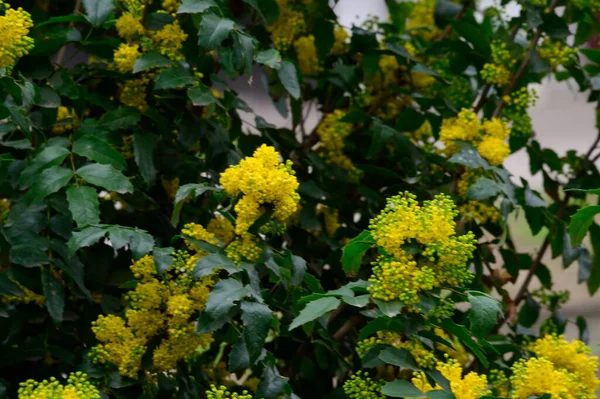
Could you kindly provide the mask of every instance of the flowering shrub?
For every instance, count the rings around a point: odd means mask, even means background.
[[[0,4],[0,399],[191,398],[273,398],[588,399],[598,397],[598,361],[583,316],[570,321],[562,311],[570,292],[555,290],[547,257],[560,258],[565,269],[577,261],[580,281],[593,296],[600,286],[600,226],[596,223],[600,134],[583,155],[572,150],[561,156],[536,139],[528,110],[538,97],[532,86],[551,76],[589,94],[589,102],[598,102],[600,51],[581,47],[597,29],[598,1],[520,1],[519,17],[508,19],[502,5],[483,8],[447,0],[387,1],[390,18],[384,22],[371,17],[358,26],[343,26],[326,0],[108,0],[52,1],[22,0]],[[527,152],[531,173],[543,178],[543,193],[510,175],[503,165],[510,153]],[[247,85],[267,95],[285,123],[276,127],[234,89]],[[540,247],[527,251],[514,234],[514,217],[524,220],[534,235],[542,235]]]

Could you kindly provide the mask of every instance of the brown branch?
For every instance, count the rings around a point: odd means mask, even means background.
[[[491,84],[486,84],[483,89],[479,99],[473,109],[474,112],[477,113],[481,110],[483,106],[487,101],[487,97],[489,92],[491,88]]]
[[[363,318],[363,316],[359,314],[356,314],[349,319],[334,333],[333,337],[336,341],[341,339],[355,327]]]

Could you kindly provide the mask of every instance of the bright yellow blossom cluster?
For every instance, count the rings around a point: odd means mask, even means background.
[[[80,372],[70,374],[67,380],[67,385],[63,385],[53,377],[48,380],[44,380],[40,382],[29,380],[21,383],[18,392],[18,399],[101,399],[98,389],[89,382],[87,374]]]
[[[419,367],[426,369],[433,369],[438,361],[432,351],[426,349],[420,341],[414,338],[403,342],[402,336],[398,333],[387,331],[377,331],[376,335],[363,340],[357,343],[356,353],[362,358],[372,349],[380,345],[388,345],[400,349],[407,349],[415,359]]]
[[[143,40],[142,45],[145,52],[156,51],[174,61],[179,61],[183,59],[181,52],[184,43],[187,38],[187,34],[183,30],[177,20],[176,20],[170,24],[165,25],[162,29],[155,31],[148,31],[146,32],[148,40]]]
[[[434,333],[438,336],[448,341],[452,344],[452,348],[440,343],[436,343],[436,348],[442,352],[446,353],[449,357],[456,360],[460,365],[465,366],[470,362],[471,356],[462,343],[456,337],[450,336],[443,330],[439,328],[435,328]]]
[[[163,336],[161,343],[154,349],[152,358],[155,369],[159,371],[170,371],[176,368],[176,363],[193,355],[197,348],[209,345],[212,341],[212,334],[197,335],[195,323],[192,319],[194,314],[204,309],[213,281],[210,276],[196,281],[191,277],[197,260],[201,255],[190,256],[186,251],[176,251],[173,264],[161,277],[157,272],[153,257],[147,255],[132,264],[130,268],[137,282],[136,288],[126,296],[129,305],[124,318],[115,315],[101,316],[93,324],[92,330],[100,343],[92,349],[91,356],[96,362],[113,364],[118,367],[120,374],[134,379],[138,377],[142,358],[146,351],[149,340],[159,334]],[[188,233],[195,226],[186,225]],[[189,247],[194,248],[193,244],[188,243]]]
[[[144,112],[147,108],[146,94],[146,90],[150,80],[148,77],[142,77],[140,78],[127,80],[124,84],[120,85],[120,93],[119,100],[125,105],[137,108],[140,112]]]
[[[459,206],[459,210],[460,214],[464,216],[466,221],[474,221],[480,224],[484,224],[488,222],[495,223],[499,221],[501,217],[500,211],[494,206],[478,201],[471,200],[462,205]]]
[[[304,31],[306,27],[303,13],[292,9],[288,4],[288,0],[276,0],[279,8],[279,15],[275,23],[267,26],[267,30],[270,32],[272,40],[276,48],[281,51],[287,50],[294,41],[295,38]]]
[[[447,154],[452,154],[458,151],[458,145],[454,142],[457,140],[471,143],[476,146],[479,153],[485,159],[492,165],[500,165],[510,153],[510,148],[506,142],[510,134],[510,129],[503,120],[496,118],[486,121],[482,124],[475,113],[466,109],[462,109],[456,117],[443,120],[440,132],[440,139],[445,145],[445,150]]]
[[[506,86],[510,81],[512,75],[511,74],[510,69],[516,61],[511,55],[507,48],[505,43],[499,42],[494,42],[491,44],[492,62],[484,64],[481,74],[482,77],[485,82],[490,84],[494,84],[500,87]]]
[[[141,22],[141,17],[136,17],[134,13],[130,12],[124,12],[117,20],[116,24],[116,28],[119,35],[121,37],[128,40],[132,39],[135,35],[143,35],[144,31],[144,28]]]
[[[59,106],[57,110],[56,123],[52,128],[52,132],[58,135],[61,135],[73,129],[73,128],[77,121],[75,113],[68,108],[64,106]]]
[[[228,391],[227,387],[221,386],[217,388],[215,385],[211,385],[211,389],[205,392],[207,399],[251,399],[254,397],[245,390],[240,394],[236,393],[232,393]]]
[[[367,372],[357,371],[344,383],[343,388],[347,396],[351,399],[382,399],[386,397],[380,392],[383,384],[381,381],[376,381],[371,378]]]
[[[114,62],[117,69],[122,73],[129,73],[133,71],[134,64],[141,55],[139,45],[135,44],[131,44],[121,43],[119,47],[114,54]]]
[[[358,178],[360,171],[355,167],[350,159],[343,152],[345,145],[344,140],[352,131],[352,125],[341,120],[346,114],[341,110],[335,110],[331,113],[325,115],[321,123],[317,128],[316,132],[320,139],[320,144],[318,152],[320,156],[324,158],[326,163],[335,165],[348,172],[351,178]]]
[[[315,44],[315,38],[312,34],[307,36],[303,36],[294,41],[294,45],[298,58],[299,67],[304,75],[316,75],[321,69]]]
[[[31,27],[33,26],[33,22],[29,13],[21,8],[15,9],[10,8],[10,5],[0,1],[0,5],[4,6],[6,15],[0,16],[0,29],[2,33],[0,36],[0,68],[6,68],[9,72],[17,60],[28,53],[34,47],[34,40],[27,36]]]
[[[430,290],[443,284],[460,285],[470,282],[472,275],[467,266],[467,262],[475,248],[474,234],[470,232],[462,236],[456,236],[454,219],[457,215],[456,206],[448,196],[441,194],[420,206],[413,194],[406,192],[388,199],[386,207],[378,216],[371,220],[369,228],[376,243],[385,253],[374,262],[373,273],[369,280],[372,284],[367,288],[374,298],[386,301],[399,300],[409,307],[420,302],[419,293]],[[416,252],[421,254],[419,264],[415,259]]]
[[[348,47],[347,40],[350,36],[348,32],[342,27],[340,26],[335,28],[334,33],[335,40],[331,50],[331,54],[336,55],[340,55],[346,52]]]
[[[224,217],[219,215],[209,221],[207,227],[207,231],[211,233],[222,242],[226,243],[232,240],[235,234],[233,225],[231,221]]]
[[[449,382],[450,388],[456,399],[478,399],[491,393],[488,387],[487,377],[472,371],[468,373],[463,377],[463,369],[456,359],[450,359],[446,362],[438,362],[436,368]],[[424,373],[420,372],[415,375],[412,380],[413,385],[423,392],[426,393],[433,390],[438,390],[442,388],[438,385],[432,386]]]
[[[406,29],[412,34],[418,35],[422,37],[426,40],[431,40],[438,36],[441,32],[435,23],[434,13],[435,11],[436,0],[422,0],[415,3],[414,4],[408,17]]]
[[[232,196],[241,196],[234,208],[237,214],[235,232],[238,236],[244,234],[260,216],[267,210],[267,206],[273,206],[273,216],[283,224],[297,209],[299,198],[297,191],[299,185],[289,159],[284,165],[280,162],[278,153],[274,148],[263,144],[254,153],[252,157],[246,157],[237,165],[229,167],[220,175],[220,183],[228,194]]]
[[[538,49],[540,56],[547,61],[550,65],[552,69],[556,68],[560,65],[569,63],[576,55],[576,50],[568,47],[561,41],[550,40],[546,40]]]

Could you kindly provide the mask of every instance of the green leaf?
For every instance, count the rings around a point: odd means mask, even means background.
[[[67,149],[57,146],[51,146],[46,148],[36,155],[36,156],[32,161],[21,173],[19,180],[19,185],[22,187],[29,187],[42,170],[54,166],[60,165],[70,153]]]
[[[389,317],[394,317],[398,315],[401,311],[403,307],[403,303],[398,300],[388,301],[384,301],[376,299],[375,298],[374,302],[383,314]]]
[[[239,338],[233,345],[229,354],[228,365],[229,371],[234,372],[242,371],[251,367],[252,363],[250,359],[250,356],[246,342],[245,336],[243,333]]]
[[[47,268],[44,268],[41,273],[42,285],[45,298],[45,305],[54,323],[58,324],[63,321],[63,316],[65,303],[64,294],[64,287],[61,281],[55,278],[54,274]]]
[[[598,189],[580,189],[573,188],[569,189],[565,189],[564,191],[569,191],[584,192],[589,194],[600,195],[600,188]]]
[[[60,95],[74,100],[79,98],[79,89],[77,85],[67,70],[61,68],[60,72],[55,72],[48,80],[48,82],[56,91]],[[38,27],[41,25],[37,25]]]
[[[132,185],[125,175],[111,165],[104,165],[96,163],[88,165],[79,168],[76,172],[78,175],[89,183],[103,188],[109,191],[114,191],[121,194],[127,193],[131,193],[135,190]]]
[[[194,268],[192,275],[194,277],[199,278],[214,274],[220,269],[224,270],[231,274],[241,271],[240,267],[224,255],[219,253],[212,253],[199,259]]]
[[[494,197],[502,191],[502,187],[497,183],[489,178],[481,177],[470,187],[467,194],[467,198],[479,201]]]
[[[27,267],[37,267],[46,264],[50,263],[50,261],[47,253],[38,248],[27,245],[16,245],[11,248],[11,254],[10,259],[11,263],[21,265]]]
[[[173,265],[174,259],[172,255],[175,250],[171,247],[165,248],[153,248],[153,255],[156,267],[159,274],[163,274]]]
[[[278,75],[284,87],[287,91],[294,99],[298,100],[300,97],[300,86],[298,81],[298,77],[295,65],[291,61],[286,60],[281,63],[281,66],[278,72]]]
[[[450,22],[456,32],[467,41],[472,44],[475,50],[481,54],[486,55],[490,53],[490,48],[489,43],[481,32],[479,28],[475,26],[460,20],[454,20]]]
[[[275,399],[279,398],[282,394],[285,387],[289,379],[286,377],[282,377],[275,366],[267,366],[264,371],[262,379],[257,389],[255,396],[256,398],[269,399]]]
[[[206,333],[217,330],[227,323],[229,318],[227,316],[230,310],[235,306],[235,302],[239,301],[253,292],[250,289],[245,287],[238,281],[232,278],[219,280],[212,290],[209,296],[204,313],[207,319],[201,319],[198,323],[198,333]]]
[[[199,184],[189,183],[191,184],[186,184],[179,187],[176,194],[175,199],[176,204],[184,200],[188,195],[192,194],[193,198],[196,198],[202,194],[207,191],[219,191],[219,189],[214,187],[210,187],[205,184]]]
[[[359,235],[351,240],[343,249],[341,261],[342,262],[343,270],[348,274],[356,274],[360,269],[364,255],[368,249],[372,247],[375,242],[368,230],[365,230]]]
[[[359,338],[361,341],[377,333],[377,331],[402,331],[403,327],[403,323],[400,319],[396,318],[383,317],[379,317],[376,319],[371,321],[360,331]]]
[[[425,398],[426,396],[418,389],[411,383],[405,380],[399,380],[397,379],[391,382],[387,382],[382,388],[382,393],[387,396],[399,398]]]
[[[329,312],[338,308],[340,304],[339,300],[333,297],[324,297],[326,298],[321,298],[307,304],[297,317],[293,320],[289,327],[290,331],[298,327],[316,319],[320,317]]]
[[[539,9],[528,3],[527,8],[527,24],[529,29],[532,30],[536,29],[536,28],[542,24],[543,20],[542,21],[542,16]]]
[[[87,17],[91,24],[96,27],[101,26],[111,13],[114,9],[114,4],[113,0],[83,0],[83,5],[86,11]]]
[[[135,161],[142,176],[147,184],[151,185],[155,180],[157,172],[154,163],[154,153],[156,142],[154,135],[151,132],[138,130],[134,135],[134,140],[133,144]]]
[[[440,325],[443,329],[453,335],[457,338],[467,347],[472,351],[479,360],[483,366],[487,368],[489,366],[489,362],[483,352],[481,345],[472,338],[470,333],[464,326],[456,324],[451,319],[447,318],[442,321]]]
[[[95,226],[89,226],[77,232],[73,232],[71,239],[68,241],[67,245],[69,252],[69,256],[72,256],[78,249],[91,246],[97,243],[100,239],[105,237],[107,232],[103,228]]]
[[[121,106],[114,110],[107,112],[101,119],[97,127],[111,131],[128,128],[136,125],[140,121],[141,117],[139,112],[136,108]]]
[[[185,13],[199,13],[203,12],[209,8],[218,5],[212,0],[183,0],[182,4],[176,12],[180,14]]]
[[[252,365],[260,356],[271,325],[273,313],[267,305],[256,302],[250,302],[244,301],[241,306],[242,313],[241,317],[244,327],[244,333],[245,343],[248,350],[250,363]]]
[[[202,20],[198,32],[198,44],[202,47],[208,50],[213,50],[223,42],[229,35],[234,28],[235,24],[232,20],[220,17],[213,13],[209,13],[202,16]]]
[[[24,291],[13,281],[9,278],[6,272],[0,272],[0,294],[13,296],[22,297],[25,295]]]
[[[61,101],[59,95],[54,90],[47,86],[42,86],[39,91],[40,95],[40,100],[38,103],[39,106],[43,108],[56,108],[61,105]]]
[[[526,205],[532,207],[536,208],[537,207],[544,207],[547,205],[545,201],[536,193],[528,187],[526,187],[524,196]]]
[[[585,207],[579,210],[573,215],[572,214],[570,223],[568,227],[571,240],[571,244],[575,247],[580,245],[585,237],[588,230],[594,221],[594,217],[600,212],[600,205],[594,205]]]
[[[474,147],[470,145],[464,144],[461,149],[448,160],[449,162],[454,163],[460,164],[472,169],[482,168],[487,170],[490,169],[489,164],[485,161]]]
[[[482,292],[475,291],[471,291],[467,293],[468,295],[468,300],[471,305],[471,310],[469,317],[472,333],[477,337],[485,337],[494,327],[497,323],[499,314],[502,314],[502,310],[501,305],[498,300]]]
[[[153,68],[166,67],[170,66],[172,64],[171,60],[164,56],[158,53],[154,52],[144,54],[136,60],[133,69],[134,74]]]
[[[120,170],[125,170],[127,166],[126,161],[120,153],[103,140],[95,136],[86,135],[79,138],[73,145],[73,153],[87,158],[102,164],[109,164]]]
[[[219,99],[217,99],[209,88],[203,85],[197,87],[190,87],[187,92],[187,94],[190,99],[195,106],[206,106],[212,104],[219,104]]]
[[[195,84],[195,78],[191,75],[189,71],[182,67],[174,67],[164,70],[160,73],[154,86],[154,90],[161,90],[181,88]]]
[[[72,187],[67,190],[67,200],[69,204],[69,209],[72,215],[73,219],[79,227],[86,225],[99,223],[100,219],[98,195],[94,188],[85,186],[81,186],[79,187]]]
[[[263,20],[266,20],[266,18],[259,4],[259,0],[243,0],[244,2],[252,7]]]
[[[394,347],[390,347],[380,352],[378,357],[383,361],[389,364],[402,368],[414,370],[419,371],[421,370],[417,364],[412,354],[405,349],[399,349]]]
[[[279,70],[282,63],[282,59],[281,55],[278,50],[274,49],[267,49],[269,50],[262,51],[257,54],[255,58],[256,62],[265,65],[274,69]]]
[[[460,5],[456,3],[446,0],[439,0],[436,2],[434,14],[436,18],[443,20],[450,20],[455,18],[459,13],[461,9]]]
[[[44,170],[34,178],[31,189],[25,197],[26,202],[30,203],[35,202],[40,202],[45,199],[49,195],[58,191],[69,183],[73,176],[73,172],[69,169],[58,166],[54,166]]]
[[[238,58],[243,61],[243,71],[247,76],[251,75],[256,43],[255,39],[250,36],[236,31],[234,34],[234,49]]]
[[[129,241],[129,248],[132,254],[132,256],[135,260],[139,259],[151,251],[155,244],[154,238],[149,234],[143,230],[137,228],[132,230],[131,235]]]

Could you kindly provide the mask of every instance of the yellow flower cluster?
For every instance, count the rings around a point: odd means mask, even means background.
[[[382,399],[386,397],[381,393],[382,383],[381,381],[376,381],[369,377],[369,373],[358,371],[346,381],[343,386],[344,391],[350,399]]]
[[[317,215],[323,214],[324,220],[325,230],[330,237],[334,237],[337,231],[341,225],[339,222],[339,210],[330,208],[327,206],[322,204],[318,204],[316,210]]]
[[[513,365],[512,370],[513,374],[510,379],[513,390],[512,399],[525,399],[531,396],[540,396],[544,394],[550,394],[552,398],[561,399],[591,399],[596,397],[595,393],[600,385],[600,381],[596,376],[598,369],[598,356],[590,356],[591,349],[582,342],[577,340],[570,342],[566,341],[562,335],[551,334],[537,340],[530,344],[527,348],[536,356],[527,360],[523,359]]]
[[[76,117],[75,113],[68,108],[64,106],[59,106],[57,110],[56,123],[52,128],[52,132],[58,135],[61,135],[73,129],[76,122]]]
[[[490,384],[493,388],[495,390],[496,396],[503,397],[509,397],[509,380],[504,371],[497,369],[493,369],[490,371],[489,380]]]
[[[235,234],[233,225],[231,221],[221,215],[218,215],[209,221],[207,227],[207,231],[211,233],[223,243],[227,243],[232,240]]]
[[[147,108],[146,93],[146,88],[150,81],[149,77],[140,77],[142,78],[128,80],[123,84],[121,86],[121,90],[119,100],[125,105],[137,108],[140,112],[144,112]]]
[[[428,351],[418,339],[411,339],[407,341],[403,341],[401,335],[397,333],[388,331],[378,331],[375,336],[370,337],[357,343],[356,353],[362,358],[372,349],[380,345],[388,345],[400,349],[407,349],[415,359],[419,367],[426,369],[433,369],[438,361],[435,356],[429,349]]]
[[[535,90],[528,91],[526,87],[523,87],[509,96],[504,96],[503,99],[507,104],[503,113],[506,118],[511,121],[511,131],[512,133],[522,137],[527,137],[531,136],[533,129],[531,119],[527,112],[527,109],[535,104],[537,97]]]
[[[148,40],[141,41],[145,51],[156,51],[174,61],[179,61],[183,59],[181,52],[184,43],[187,38],[187,34],[183,30],[176,19],[173,23],[165,25],[163,28],[157,31],[147,31]]]
[[[454,141],[457,140],[469,142],[476,146],[479,153],[485,159],[492,165],[500,165],[510,153],[510,148],[505,141],[510,134],[510,129],[503,120],[496,118],[481,123],[474,112],[463,108],[455,118],[444,119],[440,131],[440,139],[445,145],[445,152],[449,155],[455,153],[459,147]]]
[[[342,27],[340,26],[335,28],[334,33],[335,40],[331,50],[331,54],[335,55],[339,55],[344,54],[347,50],[348,46],[347,41],[350,36],[349,33]]]
[[[5,6],[5,15],[0,17],[0,30],[2,33],[0,36],[0,68],[6,68],[9,72],[17,60],[28,53],[34,46],[34,40],[27,36],[29,30],[33,25],[31,15],[20,7],[17,10],[13,9],[7,4],[0,1],[0,5]]]
[[[352,125],[341,120],[345,115],[344,111],[335,109],[332,113],[325,115],[321,123],[317,128],[316,132],[320,140],[320,144],[318,152],[320,156],[324,158],[326,163],[335,165],[348,172],[351,178],[358,178],[360,171],[355,167],[350,159],[343,153],[344,145],[344,140],[352,131]]]
[[[436,369],[449,381],[451,390],[456,399],[477,399],[490,394],[487,385],[487,377],[484,375],[480,375],[473,371],[470,372],[463,377],[463,370],[459,363],[454,359],[450,359],[445,363],[439,362]]]
[[[239,235],[244,234],[265,210],[267,205],[271,205],[273,209],[273,216],[283,224],[297,209],[299,198],[297,191],[299,184],[291,167],[291,160],[282,165],[279,159],[279,155],[274,148],[263,144],[254,152],[253,156],[244,158],[238,165],[229,167],[220,175],[220,183],[228,194],[232,196],[242,195],[234,208],[237,214],[235,232]]]
[[[141,14],[138,18],[134,13],[130,12],[124,12],[117,20],[116,24],[116,28],[119,36],[127,40],[131,40],[135,35],[143,35],[144,31],[144,28],[141,22]]]
[[[505,43],[495,41],[491,45],[492,59],[492,63],[486,63],[481,71],[481,75],[484,81],[490,84],[494,84],[500,87],[506,86],[510,82],[511,76],[510,68],[516,61],[511,55],[507,48]]]
[[[436,343],[436,348],[442,352],[446,353],[450,358],[454,359],[462,366],[467,365],[471,360],[471,356],[462,343],[456,337],[452,337],[447,334],[444,330],[438,328],[434,328],[434,333],[438,336],[448,341],[452,344],[453,348],[451,348],[445,345],[440,343]]]
[[[454,219],[457,215],[456,207],[450,197],[441,194],[429,201],[425,201],[421,208],[413,194],[406,192],[388,199],[386,207],[378,216],[371,220],[369,228],[376,244],[384,250],[387,255],[381,255],[373,264],[373,273],[369,280],[372,284],[367,288],[374,298],[389,301],[398,299],[408,306],[420,303],[419,292],[430,290],[443,284],[460,285],[470,281],[472,276],[466,264],[475,248],[474,234],[470,232],[462,236],[456,236]],[[420,260],[418,265],[415,259],[416,252],[420,252]],[[409,250],[406,246],[418,246]]]
[[[413,132],[402,132],[410,137],[412,142],[426,142],[432,135],[432,129],[431,125],[429,121],[425,121],[418,129]]]
[[[174,263],[165,273],[163,277],[158,275],[153,257],[147,255],[132,264],[130,268],[138,283],[135,288],[127,296],[130,307],[126,312],[125,319],[116,315],[101,316],[93,324],[92,330],[101,343],[92,349],[91,355],[95,362],[111,363],[117,366],[120,374],[132,378],[137,378],[140,369],[142,357],[146,353],[148,341],[158,334],[163,336],[161,343],[154,349],[152,358],[155,369],[159,371],[169,371],[175,369],[177,361],[191,357],[197,348],[209,345],[212,341],[212,334],[200,335],[196,333],[195,323],[192,319],[195,313],[204,309],[213,280],[209,277],[194,281],[191,276],[197,260],[202,254],[191,256],[186,252],[179,251],[174,254]],[[186,231],[196,239],[194,226],[186,225]],[[192,249],[194,244],[188,244]]]
[[[181,4],[181,0],[163,0],[162,3],[162,8],[168,12],[172,13],[177,11]]]
[[[276,48],[281,51],[287,50],[297,36],[304,31],[306,27],[303,13],[292,9],[288,4],[288,0],[276,0],[279,8],[279,15],[275,23],[267,26],[267,30],[270,32],[272,40]]]
[[[501,216],[500,212],[495,206],[484,203],[479,201],[475,201],[471,200],[464,204],[459,206],[459,210],[460,214],[464,216],[467,221],[474,221],[480,224],[484,224],[488,222],[496,223],[500,220]]]
[[[307,36],[303,36],[294,41],[294,47],[297,54],[299,67],[304,75],[315,75],[321,70],[315,44],[315,38],[312,34]]]
[[[538,49],[540,56],[547,61],[550,65],[552,69],[556,68],[560,65],[569,63],[576,55],[576,50],[573,49],[566,46],[562,41],[546,40]]]
[[[259,259],[263,252],[263,247],[259,238],[248,232],[244,232],[239,236],[237,236],[225,250],[227,256],[236,263],[240,263],[243,261],[254,263]]]
[[[33,303],[41,307],[43,307],[45,303],[46,296],[40,295],[29,289],[24,286],[17,281],[9,277],[8,278],[14,283],[22,290],[24,294],[23,296],[19,296],[0,294],[0,303],[7,304],[11,303],[14,304],[28,304]],[[3,203],[0,201],[0,205]]]
[[[133,71],[133,68],[136,61],[141,55],[139,45],[135,44],[129,44],[121,43],[119,47],[114,54],[114,62],[117,69],[122,73],[129,73]]]
[[[67,380],[67,385],[63,385],[53,377],[48,380],[44,380],[40,382],[29,380],[21,383],[18,392],[18,399],[101,399],[98,389],[89,382],[87,374],[80,372],[70,374]]]
[[[407,22],[406,29],[412,34],[418,35],[429,41],[438,36],[442,32],[436,27],[434,16],[436,0],[421,0],[415,3],[414,3]]]
[[[215,385],[211,385],[211,389],[205,392],[207,399],[251,399],[254,397],[245,390],[241,394],[235,393],[230,393],[225,386],[221,386],[217,388]]]
[[[381,87],[385,88],[391,85],[398,85],[398,71],[400,67],[397,60],[395,56],[391,55],[382,55],[379,60],[378,65],[382,75]]]

